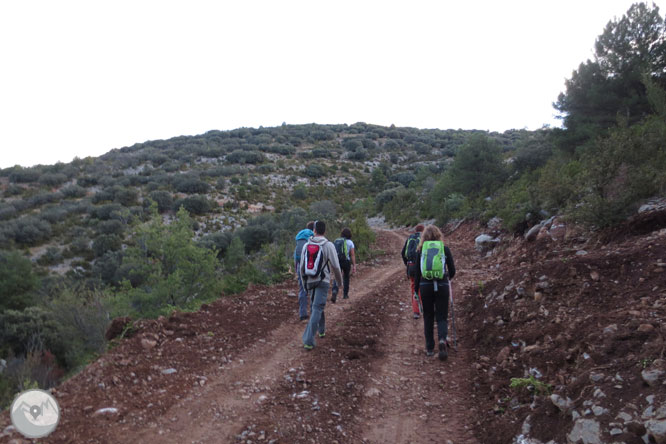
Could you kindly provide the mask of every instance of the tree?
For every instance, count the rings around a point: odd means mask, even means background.
[[[642,77],[645,73],[662,86],[666,85],[666,23],[659,13],[659,9],[655,4],[651,7],[644,3],[636,3],[631,6],[625,15],[619,20],[611,20],[595,42],[595,56],[593,61],[588,60],[580,65],[566,82],[566,92],[560,94],[557,102],[552,105],[561,113],[565,129],[559,145],[571,151],[616,125],[619,116],[631,124],[636,123],[650,113],[650,107]]]
[[[467,144],[463,145],[455,158],[449,173],[449,189],[446,194],[453,192],[459,192],[469,196],[476,196],[486,193],[490,193],[495,187],[500,185],[506,176],[506,172],[501,155],[501,150],[497,143],[484,135],[474,135],[469,140]]]
[[[141,283],[138,288],[125,287],[124,292],[132,306],[142,314],[152,316],[159,314],[169,305],[179,307],[187,307],[197,301],[201,302],[215,297],[219,291],[219,280],[216,272],[217,251],[199,246],[193,241],[192,220],[186,210],[182,208],[178,211],[176,220],[166,226],[160,217],[154,212],[150,222],[143,226],[139,227],[134,237],[136,244],[125,251],[122,264],[123,268],[129,270],[135,281]]]

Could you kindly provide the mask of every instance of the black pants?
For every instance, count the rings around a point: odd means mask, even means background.
[[[346,298],[348,297],[350,284],[350,279],[351,263],[347,262],[349,263],[341,264],[341,268],[343,279],[343,297]],[[333,279],[332,291],[332,295],[335,299],[339,291],[339,286],[337,282]]]
[[[422,278],[420,282],[420,293],[423,309],[424,332],[427,350],[434,350],[435,345],[434,336],[434,321],[437,320],[437,326],[438,340],[446,340],[448,329],[449,288],[449,284],[448,280],[436,282],[437,288],[435,292],[435,282],[426,280]]]

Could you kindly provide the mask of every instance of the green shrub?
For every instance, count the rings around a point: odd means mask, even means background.
[[[38,286],[39,282],[37,277],[33,270],[30,260],[22,256],[18,253],[14,251],[10,252],[0,251],[0,311],[8,309],[22,309],[30,305],[34,302],[31,294]]]

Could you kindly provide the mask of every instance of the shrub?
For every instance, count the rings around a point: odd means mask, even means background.
[[[55,247],[48,247],[45,253],[40,256],[37,260],[37,263],[44,266],[52,265],[60,263],[63,261],[63,257],[59,248]]]
[[[208,200],[205,196],[199,195],[194,195],[186,198],[177,200],[174,204],[174,208],[178,208],[182,207],[190,213],[196,215],[202,215],[212,211],[214,207],[214,203]]]
[[[92,249],[96,257],[101,257],[106,253],[110,251],[115,251],[120,250],[122,243],[121,238],[116,235],[112,234],[110,235],[101,235],[93,240]]]
[[[149,193],[149,198],[155,202],[156,202],[159,213],[162,213],[170,211],[173,209],[173,199],[172,194],[168,192],[163,190],[157,190]]]
[[[67,181],[67,176],[63,174],[59,173],[48,173],[40,176],[39,183],[48,186],[58,186]]]
[[[305,175],[309,177],[316,178],[317,178],[321,177],[325,175],[325,169],[321,165],[315,164],[310,164],[306,167],[305,171]]]
[[[8,252],[0,251],[0,311],[7,309],[22,309],[32,304],[33,300],[31,293],[38,287],[38,279],[33,270],[30,260],[22,256],[16,252]]]
[[[177,214],[177,219],[169,225],[165,225],[159,216],[153,214],[150,222],[138,228],[134,236],[138,246],[126,248],[122,266],[134,273],[145,275],[140,286],[133,287],[127,282],[114,296],[116,314],[127,314],[135,311],[144,316],[154,317],[165,312],[172,306],[183,308],[193,308],[202,302],[217,297],[220,287],[220,283],[216,273],[216,252],[198,246],[192,239],[192,220],[185,209],[180,209]]]
[[[183,177],[175,180],[174,184],[175,190],[179,192],[191,194],[204,193],[208,192],[210,188],[208,184],[204,182],[197,178],[189,177]]]

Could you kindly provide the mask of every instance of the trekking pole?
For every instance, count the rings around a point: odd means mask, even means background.
[[[418,294],[419,293],[415,291],[414,294],[414,296],[418,303],[420,314],[423,315],[423,308],[421,300]]]
[[[454,348],[457,352],[457,332],[455,324],[454,306],[454,302],[452,288],[451,281],[449,281],[449,289],[451,304],[451,310],[452,326],[454,341]]]

